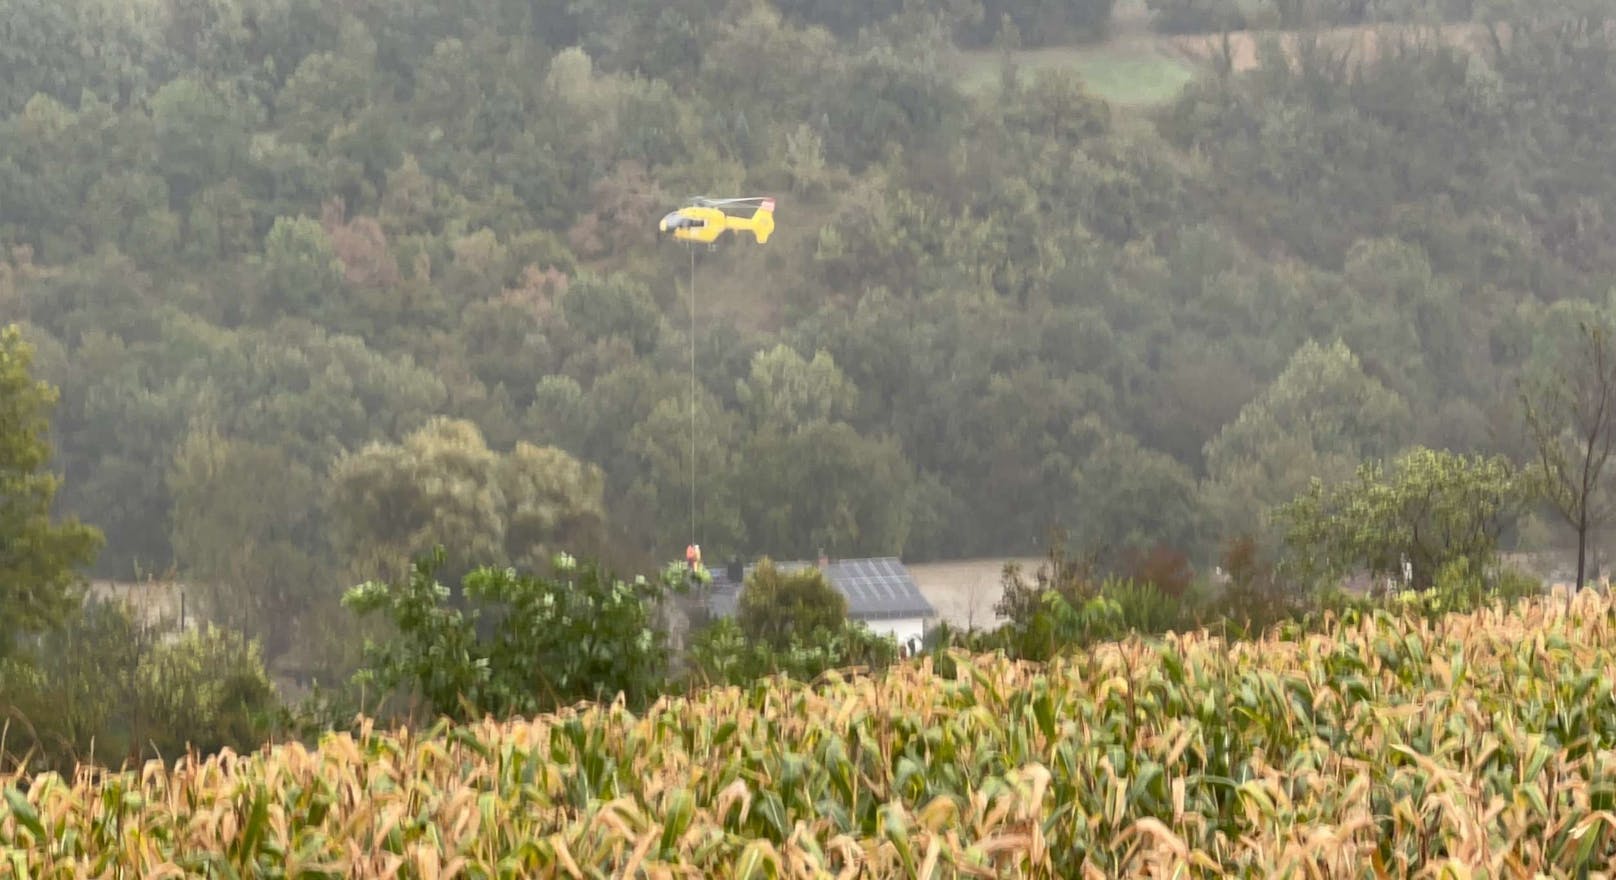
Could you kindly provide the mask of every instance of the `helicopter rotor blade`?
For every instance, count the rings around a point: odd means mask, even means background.
[[[716,198],[698,196],[690,199],[690,204],[712,207],[746,204],[761,204],[769,199],[769,197],[750,197]]]

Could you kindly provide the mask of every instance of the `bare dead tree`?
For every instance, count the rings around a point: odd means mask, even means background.
[[[1581,322],[1576,346],[1560,355],[1551,371],[1520,394],[1526,421],[1537,451],[1543,494],[1578,535],[1576,590],[1581,590],[1586,580],[1587,543],[1590,532],[1607,523],[1616,511],[1608,492],[1602,491],[1601,475],[1616,445],[1616,351],[1608,328]]]

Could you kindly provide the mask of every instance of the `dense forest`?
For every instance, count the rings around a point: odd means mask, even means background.
[[[1169,102],[1141,108],[1106,101],[1069,70],[1018,70],[1014,47],[1094,44],[1113,33],[1112,0],[957,0],[932,4],[838,0],[469,0],[325,3],[314,0],[4,0],[0,45],[0,317],[21,323],[37,375],[61,391],[51,427],[58,508],[104,534],[93,574],[119,581],[172,573],[194,585],[205,613],[260,640],[266,656],[339,654],[349,639],[339,598],[366,578],[405,576],[413,555],[442,543],[458,565],[536,566],[563,549],[643,571],[679,557],[693,533],[709,558],[892,555],[918,560],[1041,553],[1053,532],[1102,555],[1166,546],[1205,566],[1242,535],[1273,547],[1272,507],[1413,446],[1530,459],[1517,382],[1570,345],[1579,319],[1609,320],[1616,274],[1616,33],[1569,4],[1148,1],[1163,32],[1397,22],[1471,26],[1468,44],[1415,28],[1365,54],[1314,40],[1265,47],[1251,70],[1213,62]],[[694,250],[657,236],[656,219],[695,195],[776,197],[778,229],[766,246],[739,237]],[[965,50],[991,55],[1002,74],[969,89],[946,60]],[[1510,539],[1525,547],[1566,539],[1552,512],[1530,518]]]

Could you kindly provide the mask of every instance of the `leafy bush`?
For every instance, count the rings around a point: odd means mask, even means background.
[[[1042,661],[1065,649],[1120,637],[1130,631],[1152,634],[1187,628],[1195,622],[1198,600],[1184,555],[1162,548],[1125,557],[1124,569],[1139,573],[1143,579],[1099,575],[1096,553],[1083,558],[1069,557],[1058,543],[1029,583],[1016,565],[1005,566],[1002,597],[994,609],[1008,620],[997,632],[985,637],[968,637],[957,644],[1008,650],[1014,656]]]
[[[1449,562],[1440,571],[1433,586],[1424,590],[1411,589],[1402,591],[1388,598],[1391,607],[1407,612],[1414,612],[1427,617],[1436,617],[1451,613],[1466,613],[1497,603],[1510,607],[1521,599],[1543,593],[1543,587],[1540,581],[1516,569],[1506,567],[1495,574],[1474,571],[1469,560],[1461,558]]]
[[[1108,579],[1102,587],[1100,595],[1115,603],[1124,629],[1145,634],[1158,634],[1181,628],[1191,619],[1183,596],[1177,597],[1172,596],[1152,582],[1127,579]]]
[[[898,644],[889,636],[877,636],[860,621],[845,621],[837,628],[818,628],[807,634],[792,633],[783,648],[749,639],[735,619],[721,618],[694,634],[690,651],[692,685],[746,685],[765,677],[783,675],[799,681],[812,680],[829,670],[860,667],[870,671],[889,667],[898,658]]]
[[[794,640],[812,641],[820,631],[833,632],[840,630],[846,620],[847,606],[845,597],[829,583],[818,568],[809,568],[788,572],[778,570],[770,559],[765,558],[752,570],[739,594],[736,615],[740,629],[751,639],[766,643],[778,651],[786,651]]]
[[[1254,537],[1247,535],[1233,538],[1224,547],[1221,563],[1228,580],[1208,610],[1233,631],[1242,635],[1253,635],[1280,621],[1295,616],[1304,608],[1298,596],[1287,590],[1278,575],[1275,565],[1263,556]]]
[[[1044,561],[1033,573],[1030,583],[1017,563],[1007,563],[1002,574],[1002,595],[994,607],[996,613],[1012,623],[1024,623],[1045,608],[1044,594],[1052,591],[1065,597],[1069,603],[1098,593],[1097,557],[1093,554],[1082,558],[1069,557],[1062,543],[1057,542],[1051,547]]]
[[[28,656],[8,659],[0,668],[0,703],[13,723],[6,746],[9,752],[27,755],[30,766],[67,770],[79,761],[108,766],[159,756],[171,760],[191,748],[208,755],[226,747],[247,752],[260,744],[273,728],[279,698],[265,670],[258,644],[236,631],[213,626],[175,633],[168,625],[142,622],[121,602],[95,601],[67,625],[38,638]]]
[[[137,683],[142,712],[154,725],[149,741],[162,754],[170,757],[187,746],[209,754],[226,747],[247,751],[262,743],[278,701],[276,692],[264,667],[259,644],[237,631],[206,624],[200,629],[186,631],[176,639],[161,641],[139,668]]]
[[[1099,594],[1073,600],[1060,590],[1046,589],[1031,591],[1037,605],[1017,619],[1009,621],[989,636],[978,643],[981,647],[1006,651],[1012,657],[1036,661],[1045,661],[1070,649],[1117,637],[1126,632],[1122,607],[1115,599]]]
[[[1195,574],[1187,555],[1181,551],[1159,543],[1147,550],[1130,549],[1124,556],[1121,572],[1125,578],[1137,583],[1153,586],[1164,596],[1176,599],[1184,597],[1193,584]]]
[[[629,582],[615,578],[593,563],[580,563],[562,554],[556,561],[556,577],[543,577],[510,569],[477,568],[462,580],[466,609],[450,604],[450,591],[434,577],[446,558],[442,547],[415,562],[408,577],[393,583],[368,582],[349,590],[342,602],[362,616],[379,612],[392,624],[397,636],[380,643],[365,644],[366,664],[355,680],[361,686],[377,685],[385,695],[400,690],[425,703],[428,711],[460,719],[492,715],[531,714],[586,699],[610,699],[620,693],[632,705],[643,705],[662,691],[668,663],[664,636],[654,620],[656,604],[685,586],[679,569],[670,566],[658,581],[641,576]]]
[[[1506,523],[1533,498],[1534,482],[1506,459],[1411,447],[1388,462],[1374,460],[1359,466],[1353,479],[1329,485],[1315,477],[1306,491],[1275,512],[1285,528],[1285,540],[1296,576],[1306,581],[1328,581],[1358,567],[1377,579],[1392,579],[1418,590],[1432,588],[1445,571],[1468,571],[1478,576],[1497,559],[1499,537]]]

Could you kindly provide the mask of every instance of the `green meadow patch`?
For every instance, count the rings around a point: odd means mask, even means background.
[[[1094,94],[1117,105],[1148,106],[1171,100],[1197,73],[1192,62],[1171,54],[1154,40],[1130,40],[1082,47],[1058,47],[1016,51],[1012,55],[1013,63],[1023,72],[1064,69],[1076,72]],[[1002,56],[997,50],[962,53],[956,62],[963,85],[969,92],[991,87],[998,79]]]

